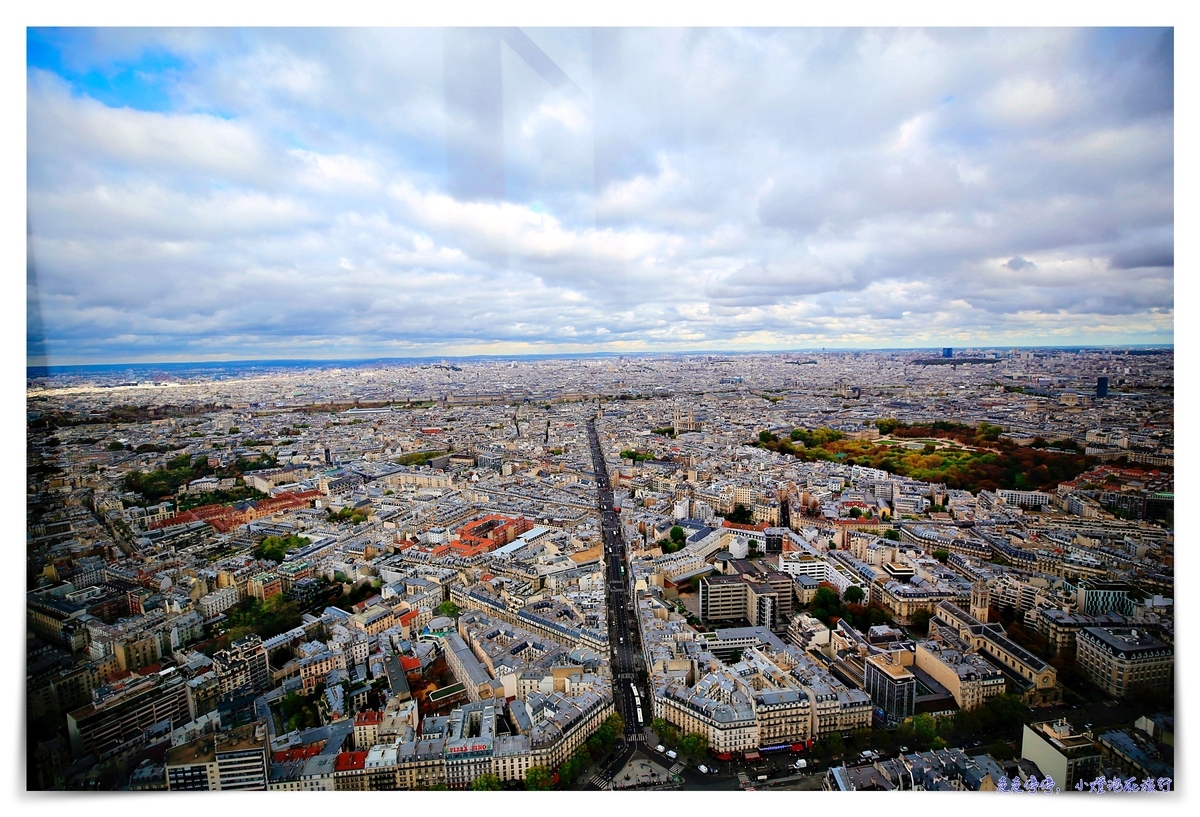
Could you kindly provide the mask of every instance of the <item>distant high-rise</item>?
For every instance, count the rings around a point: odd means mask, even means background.
[[[1097,379],[1096,392],[1095,396],[1098,398],[1103,398],[1108,396],[1109,380],[1109,376],[1099,376]]]
[[[942,358],[953,358],[953,347],[944,347],[942,350]]]

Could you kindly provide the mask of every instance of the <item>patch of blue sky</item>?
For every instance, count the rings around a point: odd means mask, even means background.
[[[1148,52],[1162,59],[1162,55],[1153,51],[1154,44],[1160,44],[1160,50],[1165,37],[1167,53],[1172,50],[1173,40],[1173,30],[1169,28],[1136,27],[1130,28],[1110,28],[1101,27],[1085,29],[1085,35],[1081,40],[1084,51],[1084,56],[1099,65],[1104,65],[1130,60],[1146,59]]]
[[[70,30],[53,29],[49,30],[29,28],[27,32],[27,67],[50,71],[66,81],[75,92],[86,95],[111,107],[125,107],[148,111],[166,111],[175,109],[171,88],[180,72],[186,68],[185,62],[176,55],[163,51],[143,51],[136,59],[116,61],[103,65],[93,65],[85,69],[71,65],[71,61],[63,60],[64,50],[70,48],[74,37]]]
[[[62,76],[63,71],[61,56],[61,44],[51,41],[51,33],[44,30],[29,28],[27,32],[27,68],[40,68]]]
[[[1122,28],[1102,28],[1085,29],[1085,36],[1082,40],[1090,54],[1092,58],[1102,61],[1120,55],[1129,49],[1130,37],[1138,38],[1142,34],[1138,29]]]

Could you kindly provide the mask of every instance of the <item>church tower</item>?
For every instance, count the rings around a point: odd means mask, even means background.
[[[987,622],[988,618],[988,610],[990,603],[990,592],[986,583],[982,580],[977,580],[972,586],[970,614],[981,622]]]

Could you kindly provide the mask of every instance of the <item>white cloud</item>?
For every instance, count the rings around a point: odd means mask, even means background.
[[[1174,134],[1162,31],[1121,31],[1119,49],[1086,30],[669,30],[539,31],[532,35],[584,92],[564,92],[504,50],[501,106],[502,160],[486,151],[448,159],[442,32],[425,30],[298,30],[83,31],[64,77],[33,67],[28,83],[28,203],[44,322],[54,347],[102,357],[130,350],[255,349],[465,350],[517,344],[623,349],[935,343],[941,338],[1171,338],[1173,316]],[[163,111],[99,102],[79,76],[138,59],[148,47],[179,56],[157,79],[169,104]],[[500,160],[505,200],[455,198],[446,180],[451,159],[489,173]]]
[[[72,95],[62,81],[37,69],[31,71],[28,114],[30,165],[80,164],[98,172],[113,168],[163,173],[202,174],[214,178],[242,181],[265,181],[275,167],[267,145],[248,123],[229,121],[213,115],[194,113],[164,113],[109,107],[86,96]]]
[[[329,189],[340,186],[378,189],[380,185],[378,171],[371,167],[369,163],[346,155],[324,155],[312,151],[293,149],[287,153],[303,164],[302,182],[317,189]]]

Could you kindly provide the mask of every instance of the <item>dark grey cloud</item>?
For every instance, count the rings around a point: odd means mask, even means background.
[[[1174,256],[1173,247],[1159,247],[1140,247],[1128,250],[1119,251],[1111,257],[1110,264],[1113,268],[1126,270],[1148,268],[1174,268]]]

